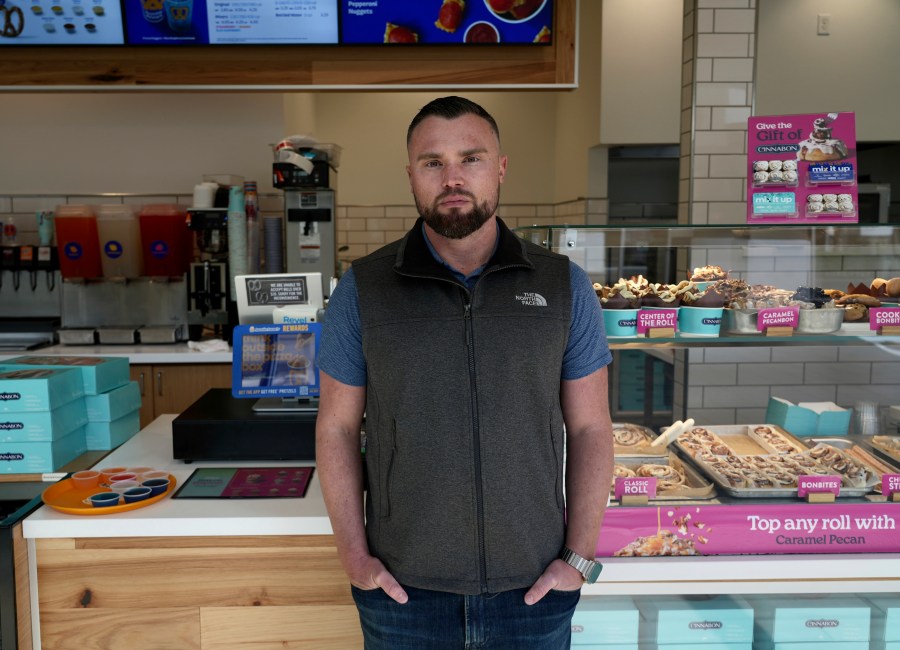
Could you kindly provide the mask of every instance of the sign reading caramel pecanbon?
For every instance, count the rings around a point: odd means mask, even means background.
[[[772,116],[753,116],[748,119],[747,174],[747,222],[760,224],[779,223],[857,223],[858,217],[857,206],[858,202],[855,115],[852,111],[825,113]]]

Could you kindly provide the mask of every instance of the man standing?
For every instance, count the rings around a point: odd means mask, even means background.
[[[480,106],[459,96],[430,101],[414,118],[407,133],[408,176],[420,218],[404,238],[354,262],[330,298],[320,352],[321,395],[317,429],[317,466],[341,561],[350,579],[367,649],[486,648],[569,648],[571,619],[583,582],[595,580],[600,567],[592,562],[611,479],[613,448],[607,390],[608,351],[598,302],[586,273],[567,259],[515,237],[497,216],[499,189],[508,169],[495,120]],[[360,455],[360,427],[365,412],[367,448]]]

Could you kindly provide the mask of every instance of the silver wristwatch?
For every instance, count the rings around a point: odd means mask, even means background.
[[[602,564],[593,560],[589,560],[576,553],[567,547],[564,547],[559,558],[577,570],[582,574],[585,583],[590,584],[594,584],[597,580],[602,570]]]

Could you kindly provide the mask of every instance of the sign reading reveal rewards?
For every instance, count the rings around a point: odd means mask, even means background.
[[[232,395],[237,398],[280,397],[284,398],[315,397],[319,395],[319,375],[316,361],[320,342],[321,325],[317,323],[275,325],[261,324],[237,326],[234,331],[234,350],[232,374]]]

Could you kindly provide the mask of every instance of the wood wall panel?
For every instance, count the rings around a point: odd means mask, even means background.
[[[399,86],[475,84],[500,87],[514,85],[571,85],[575,83],[576,0],[557,0],[553,45],[546,47],[522,46],[470,47],[414,46],[408,47],[368,46],[169,47],[5,47],[0,62],[0,86],[15,90],[40,88],[51,90],[64,86],[117,90],[152,89],[157,86],[175,86],[194,91],[210,87],[266,86],[263,90],[298,89],[307,86],[326,89],[331,86]]]
[[[36,539],[37,589],[42,646],[46,650],[127,648],[131,650],[228,650],[280,648],[361,648],[358,619],[347,579],[339,562],[332,536],[294,536],[246,537],[191,537]]]
[[[321,650],[359,650],[363,645],[356,606],[352,605],[342,606],[279,607],[257,608],[202,608],[201,613],[201,633],[203,650]]]
[[[200,608],[177,608],[157,606],[150,608],[139,608],[112,610],[42,610],[40,619],[42,650],[201,650],[200,619]]]
[[[12,529],[13,554],[17,627],[17,634],[18,650],[32,650],[31,597],[27,544],[22,532],[22,524],[18,523]]]

